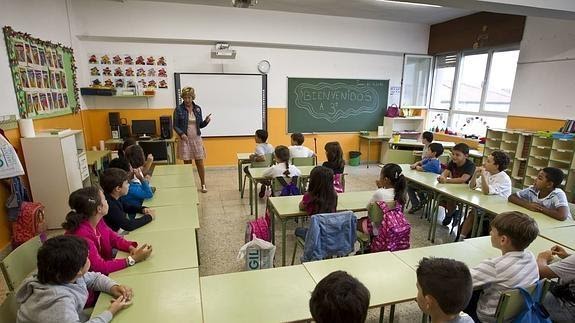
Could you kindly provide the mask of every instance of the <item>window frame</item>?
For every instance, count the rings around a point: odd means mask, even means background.
[[[434,55],[431,86],[431,93],[428,108],[428,115],[432,112],[437,112],[448,113],[447,123],[447,127],[451,127],[454,114],[460,114],[473,116],[488,117],[503,117],[507,118],[510,112],[498,112],[485,110],[485,102],[487,95],[487,91],[489,87],[489,82],[491,75],[491,67],[494,54],[500,52],[520,50],[519,44],[512,44],[508,45],[486,48],[465,50],[454,52],[441,53]],[[479,111],[475,112],[456,109],[456,103],[459,87],[459,80],[462,72],[463,58],[471,55],[484,54],[488,54],[485,70],[484,79],[482,83],[482,91],[479,106]],[[455,68],[452,87],[451,100],[448,109],[433,108],[432,104],[434,101],[436,80],[435,76],[437,69],[438,57],[447,55],[456,55],[457,58]],[[428,119],[426,123],[430,121]]]

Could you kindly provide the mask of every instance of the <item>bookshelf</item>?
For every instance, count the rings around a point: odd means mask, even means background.
[[[513,187],[522,189],[527,169],[527,163],[529,156],[529,151],[534,133],[509,129],[498,129],[490,128],[487,130],[486,141],[484,148],[484,161],[494,150],[501,150],[508,154],[510,161],[507,171],[512,180]]]
[[[421,134],[423,130],[425,119],[423,116],[413,116],[409,117],[398,117],[392,118],[388,117],[384,117],[383,127],[384,127],[383,135],[390,137],[395,133],[400,134],[401,138],[408,139],[418,139]]]

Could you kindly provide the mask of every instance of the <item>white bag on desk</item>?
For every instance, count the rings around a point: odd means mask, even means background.
[[[273,268],[274,258],[276,247],[272,243],[258,238],[254,235],[252,240],[248,242],[241,247],[237,257],[238,261],[244,258],[246,259],[246,270],[255,270],[260,269]]]
[[[0,135],[0,179],[9,178],[24,175],[23,167],[15,150],[13,146],[8,142],[4,136]]]

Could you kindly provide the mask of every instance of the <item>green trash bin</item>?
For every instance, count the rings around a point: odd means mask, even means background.
[[[349,166],[359,166],[360,164],[360,160],[361,152],[357,151],[350,151],[349,154]]]

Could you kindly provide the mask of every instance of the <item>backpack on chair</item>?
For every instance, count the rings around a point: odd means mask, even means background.
[[[296,176],[292,177],[290,183],[287,183],[286,179],[283,177],[276,177],[277,181],[282,185],[282,190],[281,188],[280,196],[288,196],[301,195],[300,189],[297,187],[298,177]]]
[[[14,248],[22,244],[39,234],[42,241],[46,240],[46,235],[47,225],[45,221],[45,207],[40,203],[23,201],[20,208],[20,213],[16,221],[12,223],[12,244]]]
[[[394,208],[390,209],[384,201],[378,201],[377,204],[381,209],[383,213],[383,218],[377,235],[373,237],[370,246],[371,252],[390,251],[396,251],[410,248],[410,234],[411,226],[405,217],[400,203],[396,203]]]

